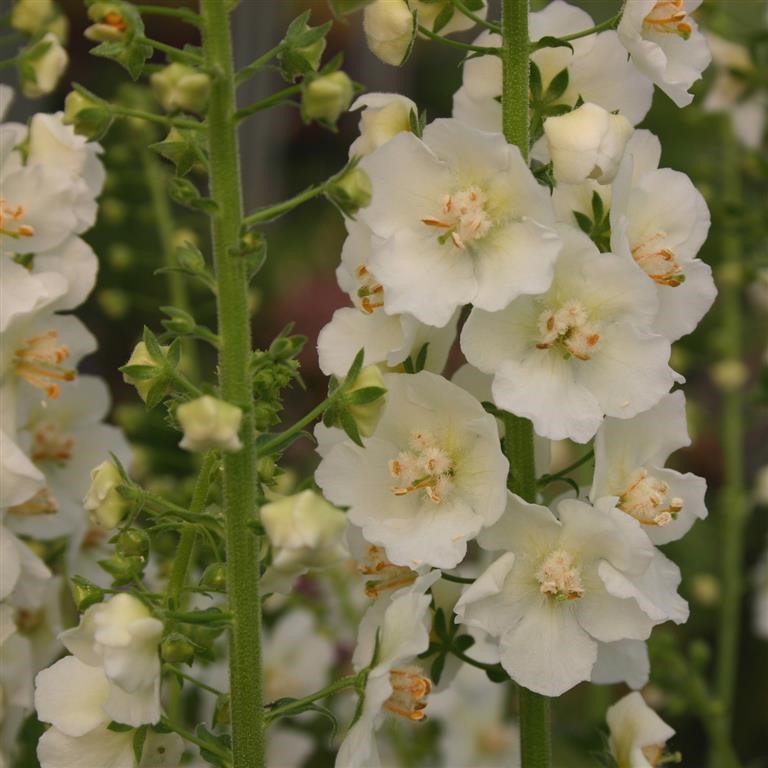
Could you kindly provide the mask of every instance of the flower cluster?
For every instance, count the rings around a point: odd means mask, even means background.
[[[62,122],[62,114],[37,114],[25,125],[7,122],[0,125],[1,166],[0,171],[0,271],[2,275],[0,307],[0,441],[2,445],[0,465],[1,613],[0,653],[15,673],[2,679],[0,695],[5,703],[9,745],[13,743],[15,731],[32,708],[32,682],[36,673],[56,658],[62,648],[56,638],[61,626],[62,579],[55,572],[89,573],[108,534],[103,518],[91,521],[82,503],[88,489],[88,471],[111,453],[127,463],[130,451],[121,431],[103,422],[111,403],[105,383],[96,377],[77,375],[78,361],[95,350],[95,339],[73,314],[63,314],[81,305],[95,285],[98,259],[81,235],[95,223],[96,201],[105,179],[97,144],[89,144]],[[80,673],[75,659],[67,661],[67,691]],[[0,90],[3,115],[13,94],[5,85]],[[95,689],[106,691],[105,684],[93,673],[84,673]],[[67,718],[69,703],[58,698],[63,717]],[[40,754],[45,765],[59,765],[47,757],[46,747]],[[76,735],[63,725],[60,732]],[[31,4],[18,3],[15,12]],[[103,713],[104,727],[111,719]]]
[[[363,437],[323,426],[316,431],[321,459],[315,479],[329,501],[348,509],[352,550],[374,602],[362,625],[356,655],[359,669],[369,668],[365,701],[339,753],[338,765],[378,765],[371,734],[386,711],[420,721],[432,685],[414,656],[428,649],[425,592],[441,578],[435,570],[467,565],[467,544],[473,540],[495,558],[447,609],[461,629],[491,639],[502,667],[520,685],[547,696],[557,696],[582,681],[619,682],[640,688],[649,678],[645,641],[658,623],[687,621],[688,606],[678,594],[680,569],[654,546],[678,539],[705,513],[703,479],[664,467],[670,453],[689,443],[683,393],[671,389],[684,380],[670,368],[671,343],[694,330],[716,296],[710,267],[696,258],[709,229],[708,206],[685,174],[659,166],[660,143],[649,131],[633,129],[649,110],[655,84],[680,107],[692,100],[688,90],[709,62],[708,48],[690,15],[698,2],[627,2],[617,29],[583,35],[594,24],[585,12],[558,0],[529,17],[531,40],[566,36],[569,45],[536,47],[531,57],[531,164],[502,136],[500,36],[486,31],[474,43],[490,52],[468,58],[452,116],[422,126],[415,103],[397,94],[369,94],[352,107],[361,110],[360,136],[350,148],[371,180],[371,202],[351,221],[336,277],[354,306],[338,310],[317,339],[321,368],[328,374],[343,377],[359,350],[382,371],[387,401]],[[508,460],[518,460],[498,438],[521,418],[530,420],[537,436],[537,474],[547,477],[546,440],[594,441],[594,479],[576,498],[526,499],[507,490]],[[430,29],[419,3],[377,3],[366,7],[365,30],[373,52],[388,63],[400,64],[412,40],[412,22]],[[442,376],[461,316],[458,345],[469,364],[452,381]],[[634,745],[616,746],[625,764]]]

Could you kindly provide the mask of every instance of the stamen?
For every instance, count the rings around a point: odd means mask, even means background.
[[[121,14],[115,11],[109,11],[100,22],[102,23],[115,28],[121,32],[125,31],[128,26],[125,20]]]
[[[659,241],[666,237],[666,232],[661,231],[631,249],[632,255],[636,262],[646,273],[652,279],[659,284],[675,288],[685,281],[685,276],[682,267],[676,259],[674,253],[667,248],[658,247]]]
[[[569,300],[556,310],[545,310],[538,318],[538,330],[541,338],[535,347],[545,350],[557,347],[567,357],[574,357],[583,361],[589,360],[595,350],[600,339],[600,335],[589,322],[588,316],[582,305],[577,300]]]
[[[42,488],[36,494],[26,501],[20,504],[13,506],[8,509],[9,514],[15,515],[21,517],[28,517],[54,514],[58,511],[59,506],[57,501],[47,488]]]
[[[693,31],[692,25],[689,21],[683,0],[658,0],[652,10],[642,22],[656,32],[677,34],[684,39],[688,39]]]
[[[539,581],[541,593],[552,595],[557,601],[580,599],[584,593],[579,570],[574,565],[572,556],[566,551],[557,549],[551,552],[542,562],[534,577]]]
[[[383,297],[383,286],[375,280],[365,265],[359,265],[356,270],[356,276],[360,282],[360,287],[357,292],[357,296],[360,301],[359,308],[366,314],[372,314],[378,308],[384,306]]]
[[[62,368],[61,364],[69,357],[70,353],[68,346],[57,344],[59,335],[57,331],[51,330],[45,333],[26,340],[20,348],[16,350],[14,356],[16,373],[31,385],[44,391],[49,399],[57,399],[60,394],[60,386],[57,382],[75,380],[76,374],[74,370]]]
[[[428,678],[421,676],[421,670],[417,667],[412,665],[407,667],[397,668],[390,671],[390,683],[393,690],[392,694],[383,705],[385,709],[413,721],[419,721],[424,720],[426,716],[423,711],[427,705],[425,698],[431,691],[432,685]]]
[[[46,422],[39,425],[34,434],[31,452],[31,457],[34,462],[47,461],[53,461],[59,463],[65,463],[71,458],[75,442],[73,437],[62,435],[57,424],[50,422]]]
[[[401,452],[396,459],[390,460],[388,465],[391,476],[401,483],[391,488],[392,493],[397,496],[404,496],[418,490],[424,490],[429,500],[438,504],[452,485],[451,479],[455,473],[452,457],[437,443],[433,436],[423,432],[415,432],[411,435],[410,450]]]
[[[638,469],[630,475],[629,485],[619,497],[618,507],[636,519],[643,525],[662,527],[669,524],[677,517],[684,507],[684,499],[677,497],[668,498],[670,488],[668,484],[649,474],[646,469]]]
[[[358,570],[362,575],[375,576],[377,577],[366,582],[365,587],[365,595],[370,598],[376,598],[384,591],[401,588],[415,582],[418,573],[405,566],[398,566],[387,560],[383,548],[375,545],[369,545],[366,551],[366,556],[364,562],[358,565]]]
[[[20,205],[13,207],[7,204],[5,198],[0,197],[0,235],[5,235],[14,239],[18,239],[22,237],[29,237],[35,234],[34,228],[26,224],[20,223],[25,214],[25,209]]]
[[[421,220],[425,225],[448,230],[438,238],[441,243],[445,243],[450,239],[456,248],[465,249],[468,242],[481,239],[489,232],[493,225],[492,221],[486,209],[487,197],[479,187],[473,185],[449,195],[444,196],[441,203],[443,217],[428,217]]]

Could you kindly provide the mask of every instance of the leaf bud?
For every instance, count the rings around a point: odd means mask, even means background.
[[[200,580],[200,586],[213,591],[222,592],[226,592],[226,564],[219,562],[215,562],[207,566]]]
[[[65,107],[62,122],[66,125],[72,125],[76,134],[86,137],[89,141],[98,140],[108,131],[113,119],[108,108],[98,100],[90,98],[76,91],[71,91],[65,99]]]
[[[146,563],[145,558],[138,556],[128,556],[115,553],[112,557],[99,561],[98,564],[108,573],[112,576],[115,583],[119,585],[129,583],[134,580],[141,577]]]
[[[125,382],[134,386],[142,400],[147,401],[150,390],[165,378],[165,367],[151,356],[144,341],[140,341],[136,345],[126,365],[120,368]],[[162,353],[168,352],[169,346],[160,346]]]
[[[385,404],[386,389],[380,368],[376,364],[363,368],[352,386],[344,395],[344,406],[356,423],[360,435],[367,437],[374,433]]]

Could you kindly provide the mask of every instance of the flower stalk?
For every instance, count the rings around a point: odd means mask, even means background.
[[[528,160],[530,142],[529,129],[529,45],[528,23],[529,0],[502,0],[502,118],[503,132],[507,142],[518,147],[524,160]],[[548,768],[551,763],[550,722],[550,707],[548,698],[519,686],[521,748],[521,764],[523,768]],[[508,413],[504,416],[505,430],[505,452],[510,464],[509,484],[512,490],[528,502],[535,502],[537,485],[534,460],[533,429],[531,421]]]
[[[217,82],[212,88],[207,122],[210,164],[210,189],[219,209],[212,215],[213,252],[218,291],[218,327],[221,343],[219,363],[221,398],[242,409],[242,450],[223,456],[223,504],[226,523],[227,579],[230,609],[233,615],[230,631],[230,679],[236,682],[231,688],[232,750],[233,763],[240,768],[256,768],[264,764],[265,746],[261,649],[261,602],[259,594],[259,538],[249,524],[257,510],[257,478],[252,386],[247,365],[242,365],[251,355],[250,321],[247,297],[247,267],[245,260],[231,254],[238,247],[242,214],[242,197],[235,115],[235,88],[228,7],[219,0],[201,0],[204,57]]]

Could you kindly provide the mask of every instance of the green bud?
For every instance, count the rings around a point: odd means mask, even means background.
[[[65,107],[62,122],[66,125],[72,125],[76,133],[85,137],[89,140],[98,140],[106,133],[112,122],[112,116],[108,108],[102,103],[87,97],[73,90],[65,99]]]
[[[148,554],[150,543],[149,538],[146,532],[137,528],[131,528],[124,531],[117,536],[115,541],[116,551],[120,554],[128,556],[132,556],[136,555],[144,557]]]
[[[115,2],[95,2],[88,7],[88,16],[94,23],[84,31],[84,37],[96,42],[118,42],[123,40],[131,30],[131,15],[126,13],[123,3]]]
[[[184,635],[174,631],[163,639],[160,646],[161,658],[166,662],[175,664],[180,663],[191,665],[194,660],[195,654],[195,645]]]
[[[147,401],[147,396],[154,385],[160,381],[165,374],[164,367],[151,357],[144,341],[140,341],[136,345],[126,365],[121,368],[125,382],[134,386],[142,400]],[[167,353],[169,346],[159,346],[163,353]]]
[[[263,456],[258,459],[257,466],[258,475],[260,482],[268,485],[271,484],[274,479],[276,467],[276,464],[274,460],[271,456]]]
[[[104,597],[104,590],[81,576],[75,576],[70,580],[72,596],[78,611],[82,612],[92,605],[103,601]]]
[[[373,364],[362,369],[354,384],[344,396],[345,406],[357,425],[360,435],[367,437],[374,433],[386,401],[386,390],[380,368]]]
[[[372,186],[370,178],[366,172],[360,168],[355,167],[350,169],[332,185],[326,194],[329,199],[340,209],[343,214],[349,217],[354,217],[358,210],[369,205],[372,198]]]
[[[52,32],[48,32],[37,42],[21,51],[18,58],[18,66],[21,89],[26,98],[37,98],[51,93],[56,87],[69,62],[69,57],[56,36]]]
[[[198,248],[188,242],[177,247],[175,253],[176,260],[180,267],[191,272],[200,272],[204,271],[206,266],[204,257]]]
[[[213,724],[218,727],[225,727],[231,724],[231,715],[230,698],[229,694],[222,694],[217,699],[215,706],[213,720]]]
[[[142,575],[146,562],[144,558],[140,556],[128,556],[116,554],[107,559],[99,561],[99,565],[108,573],[112,576],[116,584],[126,584],[138,578]]]
[[[301,110],[305,122],[316,120],[328,126],[334,126],[339,116],[348,109],[354,94],[354,88],[351,80],[344,72],[339,71],[310,80],[305,86],[302,97]]]
[[[226,592],[226,564],[218,562],[209,565],[205,570],[200,580],[200,586],[212,590],[210,591]]]

